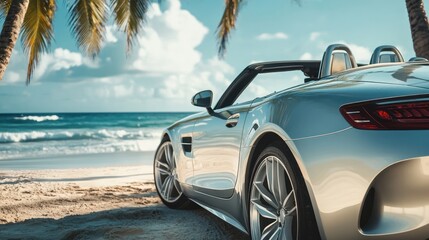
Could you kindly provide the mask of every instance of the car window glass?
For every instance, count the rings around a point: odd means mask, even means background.
[[[244,90],[236,100],[235,99],[234,105],[236,104],[247,103],[252,101],[256,98],[265,97],[272,94],[297,85],[304,83],[304,79],[305,77],[301,71],[290,71],[286,72],[279,72],[261,73],[256,76],[253,80]]]

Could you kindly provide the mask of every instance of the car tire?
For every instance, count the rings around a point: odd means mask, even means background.
[[[249,216],[250,232],[252,239],[320,239],[312,207],[303,178],[291,154],[284,150],[284,147],[279,142],[265,148],[259,155],[255,164],[249,186]]]
[[[153,167],[155,185],[158,195],[164,204],[168,207],[174,209],[183,209],[191,207],[193,204],[184,194],[177,178],[176,167],[176,163],[172,143],[169,141],[165,141],[161,143],[156,151]]]

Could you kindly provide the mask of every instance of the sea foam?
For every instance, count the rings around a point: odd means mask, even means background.
[[[60,131],[56,130],[46,131],[39,131],[17,132],[6,132],[0,133],[0,143],[7,143],[30,142],[50,141],[71,140],[99,139],[110,139],[133,140],[153,138],[159,138],[161,135],[161,130],[152,129],[138,130],[129,130],[119,129],[115,130],[111,129],[101,129],[97,130],[83,129],[69,129],[71,130]]]
[[[28,114],[0,114],[0,160],[17,159],[27,159],[74,155],[98,154],[128,152],[140,152],[155,151],[160,142],[163,130],[179,119],[188,115],[187,113],[42,113]]]
[[[49,121],[55,121],[61,119],[56,115],[49,115],[47,116],[30,116],[16,117],[13,119],[18,120],[30,120],[38,122]]]
[[[154,139],[131,140],[109,141],[93,142],[85,144],[76,143],[63,145],[56,142],[38,142],[28,145],[22,145],[20,149],[9,147],[11,146],[2,146],[5,148],[0,150],[0,160],[33,158],[70,155],[107,153],[128,152],[155,151],[159,143],[159,139],[152,138]]]

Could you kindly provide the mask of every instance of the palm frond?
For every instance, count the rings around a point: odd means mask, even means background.
[[[218,53],[220,57],[223,57],[225,53],[226,49],[226,45],[229,38],[230,32],[235,28],[239,10],[240,5],[242,2],[242,0],[225,0],[225,9],[222,17],[217,29],[218,45]]]
[[[93,57],[94,57],[100,52],[105,30],[105,26],[107,19],[107,14],[108,6],[105,0],[74,0],[69,6],[68,12],[70,13],[69,20],[69,24],[71,27],[72,31],[76,38],[78,46],[85,52]]]
[[[0,0],[0,18],[5,18],[9,10],[10,6],[12,2],[12,0]]]
[[[243,4],[244,0],[225,0],[225,7],[224,12],[217,29],[218,49],[218,53],[219,57],[223,57],[226,51],[226,45],[228,41],[231,31],[236,28],[236,23],[240,7]],[[301,6],[301,0],[291,0],[294,2]]]
[[[30,0],[28,8],[24,20],[22,27],[21,35],[21,39],[24,50],[28,53],[29,59],[27,70],[27,84],[29,84],[33,71],[38,62],[40,58],[40,54],[48,51],[51,41],[53,38],[53,25],[52,23],[56,8],[55,0]]]
[[[145,15],[148,9],[150,1],[148,0],[112,0],[112,5],[114,16],[115,21],[119,28],[126,33],[127,37],[127,52],[129,52],[132,46],[133,40],[141,30],[143,24],[145,20]]]

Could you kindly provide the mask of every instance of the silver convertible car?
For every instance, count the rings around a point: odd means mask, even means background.
[[[192,100],[193,105],[206,108],[206,111],[190,116],[175,123],[165,130],[154,158],[154,175],[156,188],[163,203],[171,208],[185,208],[195,203],[256,239],[429,239],[429,61],[421,58],[413,58],[406,63],[397,48],[387,45],[376,48],[369,64],[357,64],[349,48],[341,43],[328,46],[321,61],[283,61],[256,63],[245,68],[225,91],[216,104],[212,107],[213,93],[208,90],[197,93]]]

